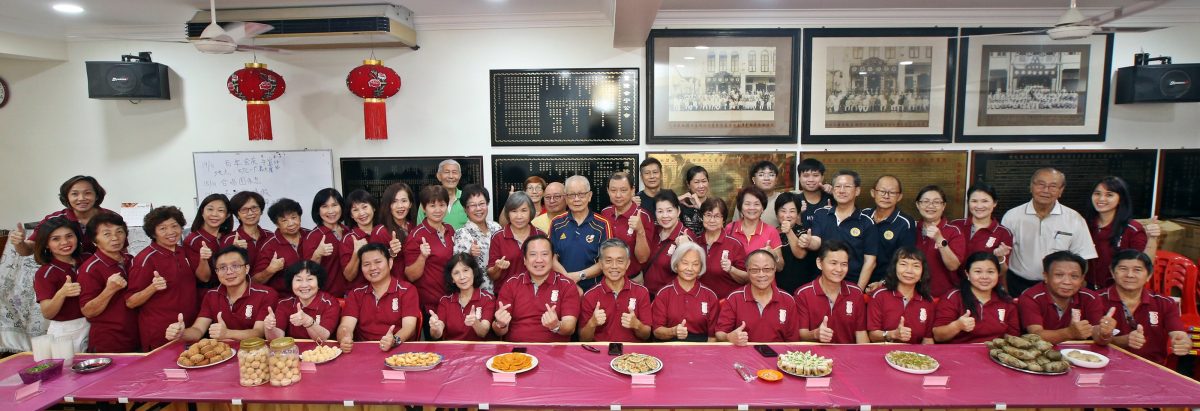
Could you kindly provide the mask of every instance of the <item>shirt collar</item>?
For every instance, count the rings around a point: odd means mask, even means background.
[[[1061,203],[1056,200],[1053,207],[1049,215],[1056,215],[1063,214],[1063,207]],[[1027,202],[1025,206],[1025,214],[1030,215],[1035,215],[1038,213],[1034,207],[1032,200]]]
[[[161,245],[155,241],[151,239],[150,247],[155,250],[169,255],[173,255],[178,253],[182,251],[180,245],[176,245],[174,252]]]
[[[250,292],[253,285],[248,283],[244,291],[244,292],[233,301],[235,303],[248,296]],[[217,291],[222,297],[228,298],[228,288],[224,284],[218,286]],[[247,282],[251,281],[248,277],[246,280]]]
[[[697,296],[701,287],[701,284],[698,279],[695,281],[691,290],[684,290],[679,281],[677,277],[672,280],[673,290],[676,294],[684,294],[692,296]],[[628,279],[625,281],[628,283]]]
[[[743,297],[746,302],[753,302],[755,301],[752,294],[753,292],[753,285],[748,283],[742,289],[743,293]],[[772,284],[772,295],[770,303],[777,302],[780,298],[781,291],[778,287]]]

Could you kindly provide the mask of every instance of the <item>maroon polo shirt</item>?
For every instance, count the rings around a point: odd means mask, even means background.
[[[186,236],[183,242],[183,247],[187,260],[191,265],[194,272],[201,264],[211,264],[213,261],[201,261],[200,256],[200,249],[206,245],[215,256],[216,252],[220,249],[220,240],[215,236],[202,229],[198,231],[192,231]],[[213,284],[217,283],[215,270],[213,270],[209,283]]]
[[[654,239],[656,235],[654,222],[648,213],[632,202],[626,212],[618,214],[615,206],[609,206],[601,211],[601,215],[608,220],[613,237],[619,239],[630,248],[630,264],[626,272],[626,278],[636,277],[642,270],[642,265],[633,254],[637,235],[636,230],[631,231],[629,225],[630,218],[640,218],[639,225],[645,229],[647,238]]]
[[[51,258],[49,263],[42,266],[36,271],[33,284],[36,298],[39,302],[52,299],[65,282],[67,276],[72,276],[72,281],[79,282],[78,268],[74,265]],[[83,317],[78,297],[65,297],[58,312],[51,320],[56,321],[69,321]]]
[[[1086,320],[1093,325],[1098,324],[1106,309],[1098,294],[1094,291],[1083,288],[1069,300],[1069,310],[1061,311],[1055,303],[1052,294],[1047,290],[1045,282],[1039,282],[1024,292],[1017,301],[1023,331],[1032,325],[1040,325],[1046,330],[1056,330],[1066,328],[1074,321]]]
[[[744,271],[746,255],[744,245],[738,240],[722,233],[714,242],[707,243],[706,235],[700,235],[699,241],[706,249],[705,272],[699,279],[702,284],[712,290],[719,298],[724,298],[734,291],[745,285],[736,281],[731,274],[722,269],[721,260],[723,255],[728,255],[733,267]]]
[[[644,269],[644,284],[647,289],[656,291],[671,283],[676,275],[671,267],[671,259],[677,246],[675,242],[677,237],[684,235],[695,240],[695,235],[681,223],[677,223],[671,230],[666,238],[651,244],[651,254]]]
[[[1114,285],[1100,292],[1099,296],[1104,305],[1103,309],[1105,313],[1109,308],[1116,308],[1115,315],[1117,335],[1127,335],[1136,329],[1137,325],[1142,325],[1146,343],[1140,349],[1126,348],[1131,352],[1148,360],[1161,364],[1165,362],[1171,352],[1169,332],[1186,330],[1180,315],[1180,309],[1174,299],[1152,293],[1144,289],[1141,296],[1141,302],[1133,313],[1129,313]]]
[[[816,330],[826,316],[828,319],[827,326],[833,330],[833,337],[830,343],[843,344],[856,344],[855,331],[867,331],[867,309],[861,289],[847,281],[841,281],[839,293],[835,300],[831,302],[820,286],[820,278],[802,286],[798,289],[795,296],[799,316],[798,329]]]
[[[615,292],[607,286],[603,280],[583,294],[580,310],[579,327],[591,320],[597,303],[606,315],[606,323],[595,328],[594,341],[629,342],[643,342],[635,334],[633,329],[626,328],[621,325],[621,315],[630,311],[631,303],[636,317],[644,324],[652,327],[653,321],[650,294],[647,288],[630,280],[626,279],[621,289]]]
[[[898,328],[901,317],[905,318],[905,326],[911,329],[911,338],[906,341],[893,341],[900,343],[921,344],[924,338],[934,338],[932,333],[935,310],[934,302],[926,299],[919,294],[914,292],[912,299],[905,304],[903,295],[898,291],[881,288],[872,293],[867,309],[867,331],[891,331]]]
[[[715,292],[698,282],[689,290],[684,290],[676,278],[671,284],[659,290],[653,303],[652,320],[652,329],[663,327],[675,327],[685,320],[688,333],[713,337],[717,330],[717,322],[720,309],[720,300]]]
[[[277,295],[273,289],[260,285],[251,282],[244,292],[231,303],[227,296],[227,288],[223,285],[205,292],[198,317],[207,318],[216,324],[218,312],[229,330],[245,330],[252,329],[257,321],[263,320],[268,313],[268,307],[273,307],[278,300]]]
[[[345,306],[340,315],[357,318],[357,324],[354,331],[354,341],[376,341],[381,339],[394,324],[393,333],[399,332],[403,326],[402,321],[404,317],[420,318],[421,314],[416,287],[409,283],[392,277],[386,292],[377,299],[374,294],[373,289],[370,285],[357,288],[349,292],[345,299]]]
[[[1088,269],[1086,277],[1087,282],[1092,288],[1097,290],[1106,288],[1114,284],[1110,266],[1114,253],[1120,249],[1134,249],[1140,251],[1144,251],[1148,243],[1148,237],[1142,224],[1135,220],[1130,219],[1119,240],[1119,245],[1116,250],[1110,245],[1113,234],[1113,224],[1103,227],[1095,227],[1095,222],[1089,222],[1088,225],[1097,254],[1097,258],[1088,261]]]
[[[257,261],[257,257],[263,243],[274,234],[271,231],[259,226],[259,236],[257,239],[248,234],[243,227],[239,225],[238,229],[233,232],[223,235],[220,240],[220,248],[234,245],[235,240],[239,239],[243,240],[247,243],[248,261]],[[214,247],[214,254],[217,250]]]
[[[355,253],[355,241],[366,239],[368,243],[379,243],[386,246],[390,244],[391,236],[384,225],[375,225],[369,233],[358,227],[351,228],[335,248],[339,249],[335,253],[339,255],[338,271],[336,271],[336,277],[340,277],[335,281],[341,281],[347,289],[355,289],[366,285],[369,283],[361,273],[361,267],[354,267],[354,271],[358,273],[353,280],[347,282],[342,272],[350,262]]]
[[[31,240],[35,238],[39,228],[43,224],[50,219],[58,217],[63,217],[80,225],[81,232],[84,236],[80,238],[81,244],[81,258],[85,260],[96,252],[96,246],[92,241],[88,241],[87,230],[86,224],[82,224],[72,208],[68,207],[58,211],[54,212],[47,215],[37,224],[28,238]],[[108,213],[115,214],[112,210],[97,207],[99,213]],[[125,245],[128,246],[128,240]]]
[[[748,333],[750,342],[792,342],[800,340],[799,329],[799,315],[796,302],[792,296],[772,285],[774,294],[770,302],[760,310],[751,290],[752,285],[748,284],[725,298],[725,304],[720,310],[716,331],[730,332],[745,322],[746,326],[744,331]]]
[[[336,333],[336,327],[340,319],[341,306],[334,297],[321,290],[307,306],[302,306],[301,310],[316,321],[324,328],[332,333]],[[287,336],[300,339],[312,339],[305,327],[292,325],[289,317],[296,313],[296,305],[300,301],[295,295],[278,301],[274,308],[276,327],[285,331]]]
[[[505,341],[520,342],[568,342],[570,337],[557,334],[542,326],[541,317],[546,311],[546,304],[555,308],[560,319],[569,316],[579,318],[580,304],[580,296],[577,286],[562,274],[551,272],[540,286],[535,288],[531,274],[523,273],[509,279],[499,294],[497,306],[500,304],[511,305],[508,309],[512,317],[508,332],[504,337]]]
[[[485,339],[479,337],[473,329],[465,325],[465,318],[478,307],[480,311],[480,320],[493,321],[496,307],[496,300],[493,295],[481,289],[476,289],[465,307],[459,303],[458,293],[443,296],[439,301],[435,312],[445,325],[441,340],[452,341],[481,341]]]
[[[500,276],[493,284],[494,294],[499,295],[502,286],[507,280],[525,272],[522,244],[515,237],[509,226],[505,226],[502,230],[492,234],[488,253],[488,267],[494,266],[497,260],[504,256],[510,264],[508,268],[501,271]],[[530,225],[530,232],[528,236],[541,235],[546,234],[537,228]]]
[[[414,283],[418,291],[422,312],[436,307],[439,299],[445,294],[446,285],[444,275],[444,267],[453,254],[454,240],[453,242],[454,230],[449,224],[443,223],[444,231],[443,236],[439,237],[436,230],[426,222],[422,222],[418,227],[411,232],[408,241],[402,246],[406,261],[415,262],[421,255],[422,239],[430,246],[431,252],[425,261],[424,269],[421,275]]]
[[[1020,322],[1017,305],[1012,301],[1003,301],[994,290],[989,301],[981,307],[978,303],[970,310],[976,322],[974,329],[970,332],[960,332],[947,343],[979,343],[1007,335],[1021,336]],[[959,290],[954,290],[938,302],[935,313],[934,327],[947,325],[957,320],[965,311],[961,295]]]
[[[942,295],[959,287],[959,276],[957,271],[952,271],[947,268],[941,257],[937,242],[924,235],[924,223],[920,223],[914,230],[917,237],[915,246],[926,255],[926,267],[930,275],[930,287],[933,295]],[[948,224],[944,218],[937,224],[942,237],[948,242],[948,246],[961,263],[966,260],[967,254],[966,239],[959,228]]]
[[[284,269],[302,260],[299,245],[288,242],[280,232],[276,231],[272,236],[268,237],[261,247],[257,259],[253,264],[252,274],[265,271],[275,255],[284,260]],[[283,269],[268,279],[265,284],[276,291],[277,295],[286,297],[292,295],[291,286],[286,283]],[[304,238],[309,232],[301,228],[300,239]],[[339,273],[326,273],[331,276],[340,275]]]
[[[173,251],[153,241],[150,246],[143,249],[133,261],[128,289],[131,295],[152,286],[154,273],[158,272],[167,283],[167,289],[155,292],[143,305],[137,308],[140,334],[140,345],[143,350],[148,351],[167,343],[163,330],[169,325],[178,321],[178,315],[182,313],[187,324],[191,324],[195,319],[199,308],[195,274],[191,265],[185,256],[186,252],[183,247],[177,245]]]
[[[136,311],[126,308],[125,302],[128,291],[127,287],[114,294],[105,308],[100,314],[88,320],[90,324],[89,337],[89,351],[99,353],[138,352],[139,343],[138,322]],[[128,281],[129,279],[127,265],[132,263],[132,256],[125,254],[122,261],[118,262],[101,252],[97,252],[80,266],[79,279],[81,290],[79,302],[81,308],[100,295],[106,286],[108,277],[114,274],[119,274]]]
[[[322,290],[339,299],[344,296],[351,288],[342,273],[340,240],[334,230],[322,224],[307,233],[302,239],[300,249],[301,259],[310,260],[318,247],[322,244],[330,244],[334,247],[332,254],[322,257],[318,263],[326,271],[327,277]],[[349,229],[342,225],[343,233],[348,233]]]
[[[970,255],[982,251],[991,253],[1002,244],[1011,248],[1013,245],[1013,233],[1006,227],[1001,225],[998,219],[993,218],[989,227],[975,230],[972,234],[973,225],[970,219],[957,219],[949,222],[948,224],[958,228],[963,236],[967,237],[966,244],[966,255]],[[934,295],[944,295],[935,293]]]

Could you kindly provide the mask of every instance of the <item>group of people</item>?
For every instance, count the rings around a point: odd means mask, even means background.
[[[826,103],[826,114],[844,113],[893,112],[928,112],[929,106],[928,93],[915,93],[911,90],[901,93],[889,90],[883,92],[858,89],[852,89],[844,92],[835,92],[830,94]]]
[[[728,91],[719,91],[711,90],[706,93],[680,93],[672,96],[672,111],[718,111],[739,110],[774,111],[774,101],[775,97],[773,91],[760,90],[742,91],[735,88]]]
[[[1028,86],[1012,91],[999,90],[987,95],[987,107],[989,111],[1018,110],[1076,110],[1078,106],[1078,94],[1064,90],[1053,90],[1043,86]]]
[[[876,207],[856,209],[862,181],[853,170],[836,171],[827,181],[825,166],[813,158],[798,163],[799,192],[776,192],[781,169],[767,160],[754,165],[732,205],[708,192],[708,171],[696,165],[687,170],[682,193],[662,187],[662,164],[650,157],[640,164],[641,191],[635,176],[621,171],[607,177],[608,208],[591,210],[592,186],[586,176],[576,175],[557,183],[530,176],[523,190],[513,190],[504,202],[499,223],[489,220],[490,191],[476,184],[458,188],[462,168],[450,159],[439,165],[438,182],[415,193],[404,183],[392,184],[378,199],[361,189],[344,196],[332,187],[315,193],[308,212],[315,229],[302,228],[303,207],[287,197],[268,205],[259,193],[213,194],[202,200],[185,237],[186,216],[175,206],[154,207],[140,223],[153,243],[133,256],[128,254],[127,221],[101,206],[106,193],[94,177],[72,177],[59,188],[64,209],[46,216],[28,236],[21,227],[9,238],[19,254],[33,255],[42,266],[33,280],[38,302],[54,336],[75,339],[78,349],[99,352],[146,351],[176,339],[272,337],[287,336],[335,341],[348,352],[356,341],[378,341],[383,350],[408,340],[607,341],[727,341],[738,345],[774,341],[948,343],[980,342],[1007,334],[1037,333],[1051,342],[1091,339],[1098,344],[1117,344],[1156,362],[1190,349],[1175,301],[1148,291],[1159,226],[1134,221],[1128,188],[1120,178],[1108,177],[1094,185],[1091,206],[1081,214],[1057,202],[1067,180],[1054,168],[1038,169],[1030,179],[1031,200],[995,217],[996,191],[981,182],[968,189],[968,218],[949,221],[944,212],[954,199],[937,186],[924,186],[914,196],[920,216],[908,216],[897,208],[905,196],[899,178],[880,176],[869,191]],[[277,229],[273,233],[260,225],[263,211]]]

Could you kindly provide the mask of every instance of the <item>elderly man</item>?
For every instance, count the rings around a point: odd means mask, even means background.
[[[876,228],[876,234],[875,239],[878,243],[876,264],[865,292],[871,292],[882,284],[888,270],[892,265],[892,257],[896,250],[903,246],[914,246],[916,242],[915,225],[913,218],[900,210],[897,206],[903,198],[902,185],[897,177],[890,175],[884,175],[877,178],[874,187],[870,191],[876,207],[861,209],[861,214],[870,218],[874,221]]]
[[[1111,309],[1105,321],[1104,304],[1097,293],[1084,287],[1084,279],[1088,261],[1069,251],[1057,251],[1046,256],[1043,260],[1043,281],[1026,290],[1018,300],[1019,317],[1023,327],[1027,332],[1040,335],[1043,339],[1055,344],[1065,341],[1093,339],[1099,344],[1108,344],[1112,338],[1112,316],[1116,311]]]
[[[553,217],[563,214],[566,208],[565,197],[564,193],[566,189],[562,183],[556,182],[551,182],[545,187],[543,198],[546,212],[537,216],[532,220],[531,224],[535,227],[543,232],[549,232],[550,224]]]
[[[729,342],[742,347],[752,342],[792,342],[800,340],[799,327],[799,315],[796,302],[792,296],[775,286],[775,257],[768,251],[759,249],[752,252],[746,257],[746,270],[749,275],[749,282],[745,287],[730,293],[720,311],[716,327],[716,341]]]
[[[643,342],[651,337],[651,312],[650,293],[645,287],[630,280],[625,275],[631,259],[630,251],[627,245],[619,239],[612,238],[601,244],[601,264],[604,273],[602,282],[589,290],[583,295],[580,310],[580,341]]]
[[[1065,187],[1065,176],[1058,170],[1051,168],[1041,168],[1032,175],[1030,189],[1032,196],[1031,201],[1013,208],[1004,215],[1001,224],[1012,231],[1014,239],[1012,261],[1008,261],[1007,285],[1010,295],[1019,295],[1025,290],[1042,281],[1041,262],[1044,257],[1055,251],[1070,251],[1086,259],[1096,258],[1097,254],[1085,221],[1078,212],[1058,202]]]
[[[465,207],[461,206],[459,198],[461,194],[458,185],[462,177],[461,166],[456,160],[448,159],[439,163],[438,172],[435,174],[437,179],[449,194],[450,200],[447,204],[447,211],[443,221],[456,230],[464,226],[468,221]],[[424,208],[418,209],[417,222],[420,223],[424,218]]]
[[[601,215],[590,210],[589,206],[592,195],[590,182],[585,176],[575,175],[566,179],[566,204],[569,212],[556,216],[552,219],[549,236],[556,250],[563,250],[556,257],[556,268],[560,267],[569,279],[576,282],[581,289],[587,290],[596,284],[601,273],[601,269],[597,260],[601,243],[613,236],[610,222]]]
[[[1136,250],[1127,249],[1116,252],[1109,267],[1116,283],[1101,292],[1100,297],[1109,311],[1101,321],[1101,325],[1118,331],[1112,342],[1145,359],[1161,364],[1165,362],[1169,355],[1186,356],[1193,347],[1181,318],[1179,305],[1171,297],[1154,294],[1146,287],[1153,270],[1153,262],[1147,255]]]

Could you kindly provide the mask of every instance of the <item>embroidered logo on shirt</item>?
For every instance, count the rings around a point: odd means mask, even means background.
[[[702,314],[707,315],[708,310],[708,306],[707,302],[702,302],[701,305],[701,310]]]
[[[787,313],[786,313],[785,309],[780,308],[782,309],[779,309],[779,322],[782,324],[786,322]]]
[[[991,248],[995,244],[996,238],[994,237],[989,237],[986,243],[985,242],[985,247]]]
[[[852,315],[853,313],[853,302],[851,301],[847,301],[846,304],[846,309],[845,311],[847,315]]]
[[[628,310],[630,311],[634,311],[636,307],[636,298],[629,298],[628,303]]]
[[[676,246],[675,244],[671,244],[667,251],[667,255],[672,255],[676,248]]]
[[[723,250],[722,252],[721,259],[725,260],[729,259],[729,250]]]
[[[893,231],[889,230],[886,230],[883,235],[883,237],[887,240],[892,240],[894,237],[894,235]]]
[[[393,298],[392,303],[392,310],[393,312],[397,312],[399,311],[399,307],[398,298]]]
[[[558,298],[558,294],[559,294],[558,290],[551,290],[551,294],[550,298],[551,302],[557,302]]]
[[[927,313],[925,308],[921,308],[919,312],[919,322],[924,323],[926,322],[927,318]]]
[[[1081,311],[1080,309],[1072,308],[1071,311],[1071,321],[1074,322],[1079,322],[1081,319]]]
[[[1150,325],[1158,325],[1159,321],[1159,313],[1156,311],[1150,311],[1149,314],[1149,321]]]
[[[247,305],[244,314],[245,318],[252,318],[253,316],[253,305]]]
[[[850,230],[850,232],[851,236],[856,237],[860,236],[861,235],[861,231],[859,228],[855,227]]]
[[[595,235],[587,235],[585,239],[588,244],[592,243],[595,239]]]
[[[559,239],[561,240],[565,240],[566,239],[566,235],[565,232],[561,234]]]
[[[1003,322],[1005,321],[1005,317],[1006,311],[1005,309],[998,309],[998,316],[1000,321]]]

